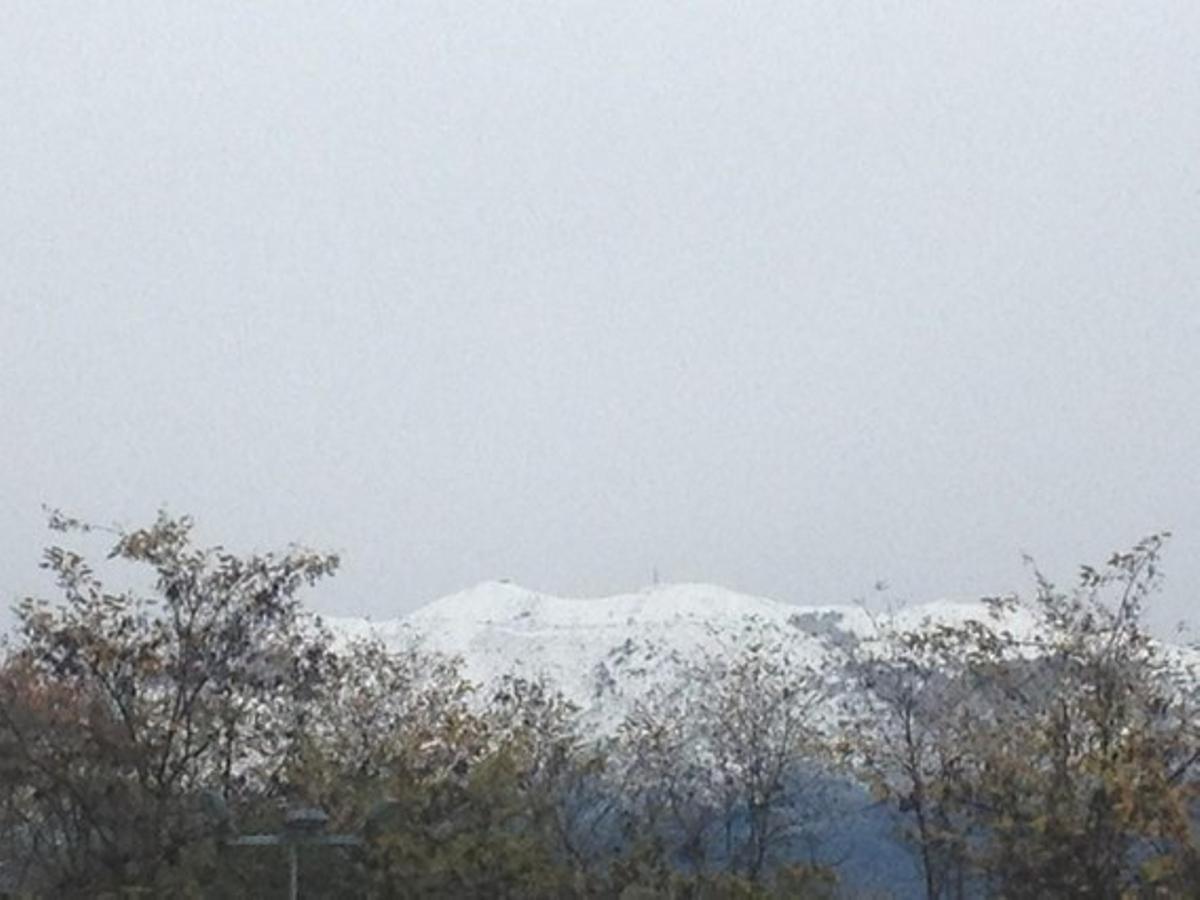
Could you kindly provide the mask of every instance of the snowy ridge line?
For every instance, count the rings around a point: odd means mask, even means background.
[[[632,594],[586,599],[569,599],[531,591],[507,582],[486,582],[471,589],[447,596],[400,618],[375,623],[359,618],[324,618],[338,638],[373,637],[394,650],[414,646],[463,660],[463,675],[485,688],[507,674],[548,680],[580,708],[583,726],[595,734],[611,733],[652,687],[674,677],[681,665],[728,654],[742,639],[764,634],[784,642],[793,665],[820,668],[833,664],[827,640],[869,638],[875,630],[870,614],[858,606],[798,606],[705,584],[657,585]],[[956,624],[969,620],[994,621],[983,602],[941,601],[904,608],[886,617],[902,630],[935,623]],[[1037,623],[1027,611],[1005,618],[1002,625],[1020,637],[1032,635]]]

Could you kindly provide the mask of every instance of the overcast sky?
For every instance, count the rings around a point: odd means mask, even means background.
[[[1200,8],[1198,3],[1053,2],[385,3],[8,3],[0,8],[0,581],[6,599],[46,587],[37,568],[45,502],[100,521],[141,525],[161,506],[198,517],[202,538],[252,550],[299,542],[344,552],[344,571],[310,597],[320,611],[388,617],[484,579],[507,577],[535,589],[581,596],[640,588],[653,579],[709,581],[798,603],[849,602],[886,578],[895,595],[918,599],[999,592],[1028,585],[1022,551],[1061,578],[1156,529],[1173,528],[1164,617],[1185,616],[1200,587]]]

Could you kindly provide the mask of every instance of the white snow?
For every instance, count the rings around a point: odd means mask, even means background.
[[[818,634],[832,629],[865,638],[874,632],[871,615],[858,606],[798,606],[706,584],[660,584],[634,593],[598,598],[564,598],[534,591],[506,582],[488,582],[433,602],[402,618],[374,623],[352,618],[326,618],[326,623],[341,637],[373,636],[394,649],[419,643],[427,649],[462,659],[466,676],[484,687],[505,674],[547,678],[582,709],[585,723],[601,733],[612,728],[650,687],[674,676],[680,664],[711,653],[728,654],[739,643],[765,636],[783,643],[794,663],[821,667],[827,660],[829,650]],[[903,609],[893,614],[895,623],[905,629],[938,622],[958,624],[968,619],[991,621],[985,604],[942,601]],[[1028,614],[1004,624],[1018,633],[1029,634],[1036,624]]]

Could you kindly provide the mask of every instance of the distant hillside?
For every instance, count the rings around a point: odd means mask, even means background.
[[[326,624],[343,637],[372,635],[395,649],[419,643],[428,649],[462,658],[466,676],[485,686],[506,673],[548,678],[583,710],[585,724],[596,733],[609,732],[650,687],[672,677],[680,666],[711,654],[726,655],[746,641],[768,638],[780,644],[791,663],[819,668],[831,664],[829,645],[851,640],[870,640],[875,631],[870,613],[853,605],[798,606],[705,584],[675,584],[655,586],[636,593],[585,599],[563,598],[532,591],[510,583],[487,582],[435,601],[404,617],[376,623],[357,618],[326,618]],[[971,619],[988,620],[989,610],[983,603],[942,601],[903,608],[890,616],[897,626],[910,629],[928,623],[956,623]],[[1026,611],[1004,621],[1004,626],[1019,634],[1030,634],[1037,624]]]

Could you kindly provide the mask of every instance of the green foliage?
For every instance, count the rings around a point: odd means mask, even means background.
[[[816,866],[797,865],[780,868],[771,879],[757,879],[728,872],[689,875],[664,871],[642,873],[628,880],[622,890],[605,896],[615,896],[623,900],[824,900],[838,896],[835,877],[829,869]]]
[[[1110,559],[1103,568],[1083,567],[1077,587],[1062,592],[1038,572],[1036,598],[995,600],[996,621],[906,633],[885,632],[875,651],[860,652],[852,667],[868,693],[846,755],[906,820],[908,837],[920,851],[929,897],[961,896],[973,885],[1000,896],[1070,896],[1115,897],[1159,891],[1195,893],[1195,764],[1200,758],[1195,673],[1148,638],[1140,622],[1144,604],[1159,586],[1160,535]],[[1005,615],[1022,608],[1039,622],[1034,635],[1021,639],[1002,627]]]
[[[711,656],[686,668],[676,683],[665,683],[634,711],[622,727],[619,753],[624,769],[623,791],[628,795],[628,824],[635,841],[646,847],[666,838],[662,851],[695,872],[729,871],[756,885],[765,883],[787,849],[815,831],[825,807],[821,786],[827,739],[815,713],[825,694],[825,683],[816,673],[789,664],[786,642],[772,632],[750,629],[751,639],[730,658]]]
[[[323,640],[304,626],[296,592],[335,571],[337,558],[297,549],[283,555],[238,557],[220,548],[198,549],[190,544],[191,520],[161,515],[150,528],[116,532],[107,559],[150,568],[153,593],[109,592],[81,552],[55,545],[46,551],[43,566],[51,572],[63,597],[57,605],[30,599],[18,605],[20,641],[7,658],[0,682],[0,756],[10,795],[7,826],[10,853],[26,860],[26,880],[51,886],[60,894],[149,889],[171,881],[189,847],[211,835],[214,826],[201,805],[206,791],[230,799],[270,783],[269,763],[291,739],[286,718],[275,713],[302,700],[320,678],[327,658]],[[62,532],[91,533],[94,527],[52,513],[50,527]]]
[[[928,897],[1200,896],[1200,852],[1193,832],[1200,789],[1200,689],[1183,655],[1148,639],[1140,620],[1158,584],[1163,537],[1150,538],[1098,567],[1084,567],[1074,588],[1061,591],[1038,572],[1033,599],[995,598],[991,620],[902,631],[882,623],[875,638],[839,644],[847,654],[845,671],[816,673],[791,664],[786,635],[749,626],[737,651],[687,665],[641,704],[610,742],[582,738],[577,711],[547,684],[511,677],[484,690],[463,678],[459,663],[413,646],[398,652],[364,639],[337,644],[300,606],[299,592],[336,571],[337,558],[300,549],[248,557],[193,545],[191,520],[161,515],[148,529],[108,531],[52,513],[50,527],[79,541],[107,540],[107,559],[97,564],[75,547],[51,546],[43,559],[61,595],[58,601],[24,600],[0,673],[0,856],[9,886],[35,896],[245,897],[286,882],[286,857],[277,847],[235,846],[237,834],[280,832],[290,805],[320,806],[333,832],[362,836],[357,846],[304,848],[302,871],[308,897],[617,898],[624,900],[747,900],[839,896],[835,871],[798,851],[828,808],[820,786],[836,757],[890,806],[921,863]],[[126,565],[148,589],[112,591],[96,572]],[[833,728],[828,697],[855,683]],[[1008,628],[1014,612],[1037,619],[1032,635]]]
[[[368,863],[375,894],[390,897],[564,897],[571,883],[570,872],[550,854],[550,845],[531,820],[532,811],[521,787],[521,761],[503,749],[487,756],[460,778],[446,778],[431,782],[410,781],[400,786],[386,823],[379,823],[371,840]]]
[[[372,818],[367,864],[374,890],[381,897],[564,897],[587,892],[588,872],[576,826],[582,807],[574,804],[573,786],[604,765],[600,756],[581,746],[572,726],[574,710],[542,684],[510,679],[498,688],[487,706],[474,712],[465,708],[439,719],[441,730],[423,734],[419,755],[396,761],[384,783],[392,800]]]

